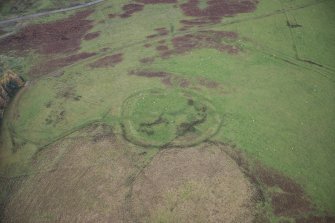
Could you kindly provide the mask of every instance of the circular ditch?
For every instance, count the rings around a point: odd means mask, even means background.
[[[215,108],[209,100],[191,91],[179,90],[172,90],[152,89],[144,91],[131,96],[125,100],[122,107],[123,127],[126,138],[136,144],[144,146],[187,146],[194,145],[203,141],[214,135],[217,131],[222,121]]]

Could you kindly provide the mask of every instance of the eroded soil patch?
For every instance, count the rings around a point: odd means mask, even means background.
[[[253,195],[255,191],[252,185],[245,176],[234,160],[224,153],[217,147],[207,144],[203,144],[200,146],[191,148],[177,149],[174,148],[160,152],[152,161],[148,167],[140,174],[134,182],[131,195],[128,199],[130,214],[132,222],[228,222],[252,222],[253,218],[253,210],[256,202]]]

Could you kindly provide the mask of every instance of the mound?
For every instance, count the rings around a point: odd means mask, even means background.
[[[147,91],[141,92],[128,98],[123,105],[123,125],[126,138],[136,144],[147,146],[187,146],[199,143],[215,134],[221,124],[220,117],[216,112],[215,107],[206,99],[192,92],[185,91],[152,89]]]
[[[234,161],[217,147],[207,144],[202,144],[201,146],[190,148],[164,150],[154,158],[150,165],[137,177],[133,184],[132,194],[129,197],[128,203],[130,212],[131,222],[223,222],[227,223],[232,222],[252,222],[254,217],[251,210],[255,204],[253,198],[255,191],[251,184]]]

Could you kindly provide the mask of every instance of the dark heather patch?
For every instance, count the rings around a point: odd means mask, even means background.
[[[156,28],[155,31],[157,31],[158,35],[162,36],[167,35],[168,35],[169,31],[165,28],[164,27],[160,28]]]
[[[255,177],[257,181],[269,188],[280,188],[283,192],[274,192],[270,193],[271,198],[271,202],[274,213],[279,216],[285,216],[292,217],[313,211],[314,208],[310,200],[305,193],[302,187],[290,178],[281,174],[277,171],[266,168],[263,166],[259,165],[255,168],[253,177]]]
[[[0,53],[8,53],[8,51],[13,50],[19,54],[23,54],[29,50],[34,50],[41,54],[51,54],[72,52],[72,53],[80,49],[80,42],[83,37],[93,26],[92,21],[85,19],[95,11],[93,10],[87,10],[76,13],[76,14],[65,19],[43,24],[37,24],[26,26],[23,30],[16,34],[0,40]]]
[[[282,216],[295,216],[304,213],[309,212],[313,210],[313,208],[309,200],[299,194],[285,193],[274,193],[272,196],[272,204],[273,210],[275,215]]]
[[[128,74],[133,75],[145,77],[151,78],[156,77],[160,77],[160,78],[164,77],[168,77],[172,74],[166,73],[168,72],[156,71],[145,71],[141,70],[143,71],[132,71]]]
[[[216,24],[221,22],[221,17],[199,17],[201,18],[197,18],[186,20],[182,20],[179,22],[187,26],[198,26],[212,24]]]
[[[120,15],[121,18],[127,18],[131,16],[135,13],[143,10],[144,6],[145,5],[139,4],[126,4],[128,5],[124,5],[122,8],[124,12],[121,14]]]
[[[148,71],[142,70],[140,71],[133,71],[129,72],[129,75],[133,75],[150,78],[160,78],[161,82],[165,85],[168,86],[172,86],[171,77],[172,79],[172,74],[166,72],[158,71]]]
[[[172,44],[173,48],[169,49],[166,47],[161,45],[156,48],[161,58],[168,58],[172,55],[177,54],[182,54],[198,48],[210,48],[215,49],[221,52],[226,52],[232,54],[237,54],[241,49],[236,46],[223,43],[223,40],[226,40],[230,42],[236,41],[238,39],[238,35],[234,32],[218,31],[203,31],[197,33],[184,35],[175,37],[172,40]]]
[[[198,0],[188,0],[188,2],[183,4],[180,6],[185,15],[189,16],[198,17],[231,17],[237,15],[235,14],[244,13],[248,13],[253,12],[256,8],[258,1],[256,0],[231,1],[229,0],[208,0],[207,3],[207,7],[202,9],[198,7]]]
[[[84,40],[91,40],[97,38],[100,34],[99,30],[98,32],[95,32],[89,33],[84,36]]]
[[[156,34],[152,34],[154,35],[150,35],[146,36],[146,38],[150,39],[153,38],[154,38],[160,35]]]
[[[304,194],[303,188],[298,184],[288,177],[284,176],[278,172],[275,172],[273,169],[272,171],[264,167],[260,166],[258,166],[256,171],[257,173],[256,175],[259,181],[269,187],[278,187],[287,193],[297,194],[301,195]]]
[[[161,36],[165,36],[169,34],[169,30],[163,27],[162,28],[158,28],[154,29],[156,32],[156,34],[148,35],[146,38],[150,39]]]
[[[112,67],[121,62],[122,62],[123,58],[123,54],[121,53],[117,54],[115,54],[110,56],[106,56],[97,60],[89,65],[89,66],[93,68],[106,67]]]
[[[335,223],[335,217],[333,216],[308,216],[310,217],[302,218],[297,218],[295,222],[298,223]]]
[[[148,48],[152,46],[152,45],[148,43],[143,45],[143,46],[147,48]]]
[[[315,215],[316,210],[312,203],[300,185],[290,178],[273,169],[267,167],[256,161],[251,164],[246,155],[241,151],[236,149],[236,146],[232,145],[231,147],[225,147],[225,151],[229,154],[244,171],[254,185],[259,185],[259,191],[258,195],[255,199],[262,202],[270,201],[274,214],[281,217],[295,218],[295,223],[319,223],[335,223],[335,219],[334,216],[329,216],[326,212],[324,215],[316,216]],[[255,222],[267,222],[268,217],[262,214],[256,217],[260,220]]]
[[[166,4],[175,3],[178,1],[176,0],[137,0],[135,1],[140,2],[146,4]]]
[[[181,5],[180,7],[186,16],[199,17],[194,19],[184,20],[179,21],[184,25],[193,26],[200,26],[209,24],[213,24],[220,23],[223,17],[231,17],[237,14],[242,13],[249,13],[255,10],[259,0],[245,0],[241,1],[219,0],[207,0],[207,8],[199,8],[199,0],[188,0],[188,2]]]
[[[43,62],[32,67],[28,74],[34,77],[49,73],[57,70],[58,69],[65,67],[79,61],[90,57],[96,55],[96,53],[90,53],[85,52],[77,54],[76,54],[61,58],[53,59]]]
[[[157,42],[160,44],[163,44],[167,41],[165,40],[161,40]]]

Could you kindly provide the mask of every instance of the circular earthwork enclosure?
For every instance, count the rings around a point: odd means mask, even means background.
[[[123,122],[122,124],[125,136],[128,140],[136,144],[144,146],[188,146],[197,144],[209,138],[215,134],[219,128],[221,123],[221,119],[212,103],[204,97],[192,91],[176,90],[151,89],[143,91],[131,96],[123,102],[122,111]]]

